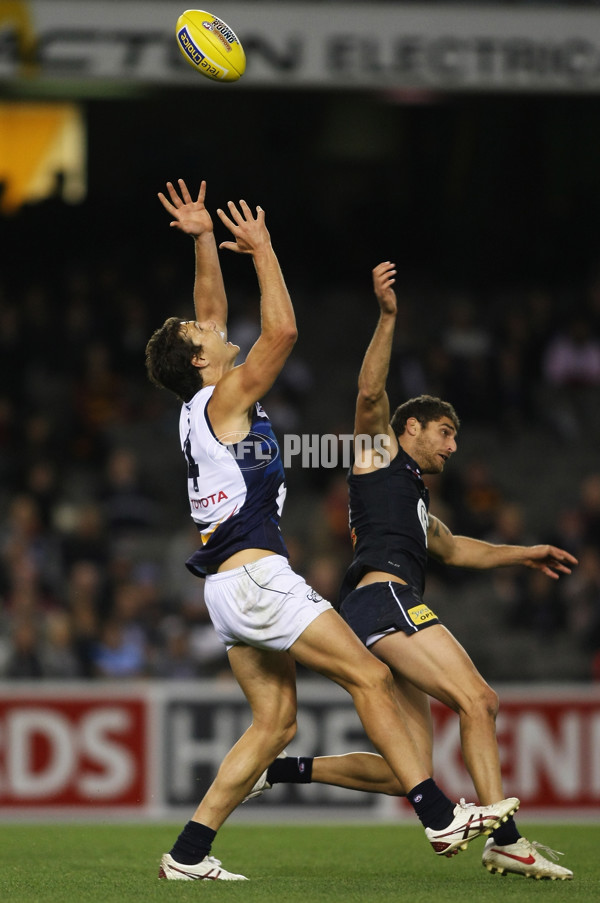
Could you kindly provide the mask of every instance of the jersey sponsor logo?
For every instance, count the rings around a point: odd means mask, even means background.
[[[413,607],[407,610],[407,613],[413,623],[418,626],[429,621],[437,618],[437,617],[425,604]]]
[[[228,498],[227,494],[222,490],[219,491],[201,498],[190,499],[191,505],[194,510],[198,510],[201,508],[206,508],[210,505],[214,505],[223,500],[227,500]]]

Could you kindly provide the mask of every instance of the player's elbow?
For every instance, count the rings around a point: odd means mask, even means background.
[[[381,400],[382,396],[382,392],[374,391],[369,386],[359,385],[357,401],[365,410],[376,407]]]
[[[263,324],[262,337],[269,346],[273,349],[290,352],[296,343],[298,336],[298,332],[295,321],[290,321],[267,326]]]
[[[291,324],[283,329],[281,338],[283,343],[288,347],[291,351],[295,344],[298,338],[298,332],[297,328],[295,324]]]

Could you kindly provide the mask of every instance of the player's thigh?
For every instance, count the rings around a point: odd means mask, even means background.
[[[446,704],[454,710],[467,709],[474,701],[491,692],[489,688],[463,647],[443,625],[436,624],[410,635],[399,632],[383,637],[372,648],[374,653],[391,668],[392,672],[401,675],[422,691]]]
[[[251,707],[254,725],[288,726],[295,723],[297,704],[295,662],[289,653],[262,649],[240,644],[232,647],[228,652],[229,661],[234,675]]]
[[[319,615],[304,631],[289,650],[294,658],[304,666],[333,680],[348,689],[364,686],[373,686],[389,682],[389,687],[391,692],[391,676],[388,668],[383,668],[381,663],[372,655],[338,614],[332,609]]]

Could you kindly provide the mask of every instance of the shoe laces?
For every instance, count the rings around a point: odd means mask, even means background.
[[[204,861],[209,862],[211,865],[219,867],[222,865],[221,861],[219,860],[215,857],[211,855],[207,855]]]
[[[559,851],[554,850],[551,848],[538,842],[534,841],[533,842],[529,842],[532,847],[544,854],[548,855],[552,859],[556,861],[560,858],[559,857],[564,855],[564,853]]]
[[[476,805],[475,803],[467,803],[464,798],[460,798],[459,803],[460,807],[465,809],[469,807],[472,807]]]

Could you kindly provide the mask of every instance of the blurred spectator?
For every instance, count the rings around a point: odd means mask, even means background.
[[[103,458],[107,447],[108,433],[111,427],[126,421],[128,413],[125,385],[120,375],[113,367],[110,351],[106,344],[96,341],[85,346],[82,367],[73,392],[73,450],[76,460],[97,465]]]
[[[54,679],[74,679],[86,676],[76,650],[75,640],[73,633],[71,620],[67,611],[56,611],[49,614],[45,622],[45,629],[41,642],[39,655],[43,676]]]
[[[579,552],[579,565],[569,581],[563,588],[563,594],[567,605],[569,625],[573,634],[579,641],[582,647],[588,651],[600,650],[600,550],[594,546],[586,546]]]
[[[103,510],[98,503],[88,500],[79,505],[65,505],[56,518],[56,524],[61,530],[61,551],[63,567],[68,574],[74,564],[81,562],[91,562],[101,566],[107,566],[109,553],[108,540]]]
[[[17,574],[25,574],[24,568],[28,568],[38,582],[42,591],[48,594],[55,592],[60,580],[60,564],[59,547],[56,535],[50,530],[44,527],[38,502],[29,494],[23,493],[13,496],[10,502],[5,522],[0,532],[0,569],[16,578]]]
[[[95,643],[101,621],[106,618],[109,610],[109,601],[104,573],[99,564],[91,560],[73,561],[67,576],[66,597],[65,601],[70,617],[73,648],[81,675],[85,677],[95,676],[93,660]]]
[[[5,667],[4,677],[11,679],[37,679],[44,676],[41,658],[39,640],[35,621],[30,616],[17,618],[13,623],[12,632],[12,648]]]
[[[474,458],[459,470],[458,465],[445,474],[441,491],[442,498],[452,513],[452,529],[458,534],[482,538],[493,529],[504,501],[503,491],[491,471],[489,462],[483,458]]]
[[[116,617],[112,617],[103,623],[100,629],[99,639],[94,645],[92,651],[92,665],[96,676],[106,678],[126,678],[139,677],[145,674],[147,667],[143,635],[140,630],[123,623]]]
[[[516,630],[528,630],[534,634],[537,639],[543,640],[552,637],[565,626],[566,618],[565,606],[557,583],[538,570],[525,570],[523,581],[515,585],[519,588],[519,592],[509,612],[507,622],[509,627]]]
[[[192,650],[189,631],[184,621],[176,616],[171,616],[163,621],[161,628],[162,636],[162,641],[154,657],[152,671],[153,676],[165,679],[184,679],[197,677],[201,671],[198,667],[197,660]]]
[[[567,326],[556,334],[547,347],[542,362],[542,370],[546,385],[550,392],[547,399],[551,406],[551,417],[564,439],[574,440],[579,438],[583,429],[597,429],[595,419],[589,415],[597,408],[600,397],[596,391],[600,386],[600,341],[594,334],[589,320],[584,315],[575,315],[568,321]]]
[[[458,411],[460,417],[469,420],[489,421],[494,414],[489,405],[492,343],[490,334],[480,315],[476,317],[476,309],[471,299],[467,297],[460,297],[452,300],[447,309],[448,321],[443,329],[441,339],[442,348],[450,360],[450,369],[446,385],[446,394]]]
[[[110,453],[105,470],[105,480],[100,492],[100,499],[106,524],[111,536],[146,531],[158,525],[158,509],[155,501],[144,488],[146,484],[141,475],[139,457],[132,448],[118,447]]]

